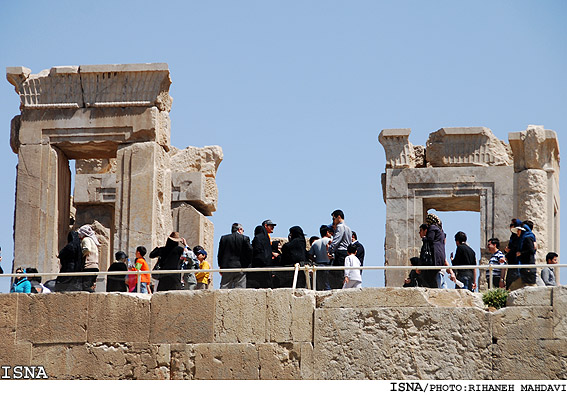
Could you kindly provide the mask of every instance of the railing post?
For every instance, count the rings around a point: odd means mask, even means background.
[[[304,266],[304,271],[306,279],[306,287],[307,289],[311,289],[311,283],[309,274],[310,268],[309,264]]]
[[[293,280],[292,289],[296,289],[297,280],[298,276],[299,267],[299,263],[297,263],[293,266],[295,267],[294,276]]]
[[[137,272],[137,293],[140,293],[141,283],[141,275],[138,269]]]
[[[312,290],[316,291],[316,277],[317,269],[316,271],[317,266],[315,265],[311,268],[313,268],[313,277]]]

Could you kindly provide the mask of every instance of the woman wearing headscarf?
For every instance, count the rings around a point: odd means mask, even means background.
[[[294,226],[289,229],[288,242],[283,245],[280,265],[286,267],[292,267],[297,263],[301,264],[307,262],[307,253],[305,235],[301,227],[299,226]],[[277,280],[277,286],[273,286],[284,288],[293,286],[293,282],[294,272],[290,271],[279,271],[274,273]],[[297,287],[305,287],[305,275],[301,271],[298,275]]]
[[[178,232],[172,232],[166,242],[165,246],[155,248],[149,255],[150,258],[158,258],[159,268],[163,270],[180,270],[181,266],[181,257],[184,253],[185,249],[185,243],[184,239],[180,237]],[[157,288],[157,291],[178,290],[182,289],[181,280],[181,273],[173,273],[171,274],[163,274],[159,275],[159,280]],[[184,246],[180,246],[181,242]]]
[[[508,244],[505,249],[505,256],[507,264],[518,264],[519,260],[517,253],[519,249],[519,237],[515,227],[522,227],[522,221],[518,219],[512,219],[509,227],[511,232],[510,238]],[[506,268],[502,270],[501,277],[505,279],[505,287],[509,290],[511,285],[515,280],[519,278],[519,270],[511,268]]]
[[[519,238],[518,245],[518,250],[516,254],[518,258],[519,264],[535,264],[536,243],[536,239],[529,225],[525,221],[522,225],[514,228]],[[514,281],[510,286],[511,291],[516,290],[525,286],[536,286],[536,268],[520,268],[519,273],[519,278]]]
[[[68,232],[67,245],[60,250],[58,256],[60,263],[60,273],[77,272],[82,272],[82,259],[81,242],[77,232],[75,231]],[[64,276],[58,276],[56,280],[55,291],[59,292],[72,291],[83,291],[82,280],[80,277]]]
[[[422,238],[423,246],[427,246],[430,248],[433,254],[433,265],[441,268],[441,267],[445,266],[446,257],[445,250],[445,245],[446,235],[443,230],[441,221],[434,213],[428,213],[426,217],[426,221],[424,225],[420,226],[420,235]],[[422,276],[426,287],[434,288],[438,288],[437,276],[440,270],[422,270]],[[422,248],[422,257],[423,255],[423,247]]]
[[[251,268],[263,268],[270,267],[277,264],[273,260],[272,247],[270,238],[265,226],[259,224],[254,231],[254,237],[252,241],[252,259]],[[272,273],[265,271],[257,272],[246,272],[246,288],[272,288]]]
[[[100,243],[97,238],[95,233],[89,225],[84,225],[78,229],[78,235],[81,240],[81,248],[83,260],[83,271],[88,272],[99,272],[99,258],[98,247]],[[83,290],[85,291],[94,292],[96,288],[96,275],[92,276],[83,276]]]

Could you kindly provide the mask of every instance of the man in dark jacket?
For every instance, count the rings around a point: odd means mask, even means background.
[[[250,266],[252,251],[249,237],[244,235],[242,225],[238,223],[233,223],[230,234],[222,236],[219,243],[218,257],[218,264],[220,269],[246,268]],[[242,272],[226,272],[221,274],[222,276],[220,288],[223,289],[242,288],[246,288],[246,274]]]
[[[474,250],[466,244],[467,237],[465,233],[459,230],[455,236],[455,240],[457,247],[454,259],[452,252],[451,255],[452,266],[457,266],[461,265],[466,266],[472,266],[476,265],[476,256]],[[473,269],[456,269],[456,279],[464,284],[462,287],[456,286],[457,289],[467,289],[473,292],[476,288],[477,270],[476,268]]]

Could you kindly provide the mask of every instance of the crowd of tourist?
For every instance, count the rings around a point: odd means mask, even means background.
[[[314,282],[316,290],[328,290],[344,288],[360,288],[362,284],[362,269],[365,252],[355,233],[346,225],[344,211],[337,209],[331,213],[332,223],[319,228],[320,236],[313,236],[307,241],[301,226],[290,227],[287,242],[280,247],[278,239],[273,241],[271,236],[277,224],[267,219],[255,228],[253,240],[246,236],[242,224],[233,223],[230,234],[221,236],[218,251],[218,265],[221,270],[220,289],[243,288],[291,288],[294,280],[294,271],[278,271],[277,267],[312,266],[315,271],[299,272],[295,286],[302,288]],[[157,259],[153,275],[136,272],[151,270],[146,259],[147,249],[143,246],[136,247],[132,263],[124,250],[116,252],[114,261],[107,271],[133,272],[129,274],[107,275],[106,292],[138,292],[148,294],[158,291],[207,289],[212,287],[210,272],[186,273],[161,273],[168,270],[206,270],[211,268],[207,260],[207,253],[201,245],[190,248],[178,232],[171,232],[164,246],[155,247],[149,254],[149,259]],[[456,248],[448,260],[445,253],[446,237],[440,218],[431,212],[418,230],[422,243],[420,255],[409,260],[412,268],[404,282],[403,287],[448,288],[447,278],[455,283],[455,288],[476,291],[480,280],[475,251],[467,244],[467,235],[460,230],[454,237]],[[10,290],[16,293],[42,293],[76,291],[95,292],[99,266],[99,240],[90,225],[84,225],[76,231],[68,232],[68,243],[59,251],[60,275],[55,279],[42,284],[35,268],[18,268]],[[545,266],[539,275],[535,268],[501,268],[501,264],[535,264],[537,245],[532,222],[512,219],[510,226],[511,236],[505,244],[496,238],[488,239],[486,249],[491,255],[488,263],[493,267],[484,274],[488,287],[504,288],[512,291],[527,286],[556,286],[554,267]],[[559,255],[550,251],[546,257],[547,264],[557,264]],[[244,268],[275,268],[267,271],[224,271]],[[65,273],[92,272],[89,276],[70,276]],[[323,270],[316,267],[346,267],[345,270]],[[423,266],[438,267],[434,269],[422,269]]]
[[[301,226],[294,226],[289,229],[288,241],[280,249],[278,241],[272,241],[271,236],[277,224],[268,218],[255,228],[252,242],[244,233],[243,225],[236,223],[232,224],[231,233],[221,237],[218,252],[218,264],[220,269],[292,267],[296,264],[302,265],[350,267],[346,270],[316,270],[316,290],[327,290],[343,288],[360,288],[362,283],[361,269],[364,259],[364,247],[357,240],[356,234],[346,225],[344,211],[337,209],[331,213],[332,224],[320,226],[320,236],[310,237],[308,250],[306,236]],[[281,288],[292,287],[294,276],[292,271],[275,271],[241,272],[223,272],[220,288]],[[295,285],[300,288],[307,286],[307,279],[304,272],[300,272]],[[313,272],[311,272],[309,282],[313,282]]]
[[[461,231],[457,232],[454,237],[456,248],[455,254],[451,253],[450,258],[450,266],[445,254],[446,235],[443,229],[441,220],[434,213],[429,213],[426,217],[426,222],[419,227],[419,235],[422,241],[422,245],[419,257],[413,257],[409,260],[413,268],[404,283],[404,287],[447,288],[446,276],[455,283],[455,288],[475,291],[478,287],[479,275],[476,266],[477,262],[475,252],[467,243],[467,235]],[[486,248],[491,255],[488,263],[492,268],[486,270],[485,277],[488,287],[503,288],[512,291],[527,286],[556,286],[554,268],[547,266],[542,269],[541,276],[537,272],[536,268],[498,268],[504,264],[536,264],[537,241],[533,232],[534,224],[530,220],[522,221],[518,219],[512,219],[510,225],[511,235],[505,246],[498,238],[488,239]],[[549,252],[546,257],[546,264],[558,264],[558,255],[553,252]],[[419,266],[436,266],[440,269],[420,269]],[[504,252],[501,251],[501,245],[504,246]],[[472,268],[458,268],[467,266]]]

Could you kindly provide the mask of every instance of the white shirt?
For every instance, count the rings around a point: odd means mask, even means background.
[[[349,281],[362,281],[360,270],[355,268],[360,268],[360,262],[358,258],[353,254],[349,254],[345,259],[345,267],[353,267],[353,269],[347,268],[344,271],[344,277],[348,277]]]

